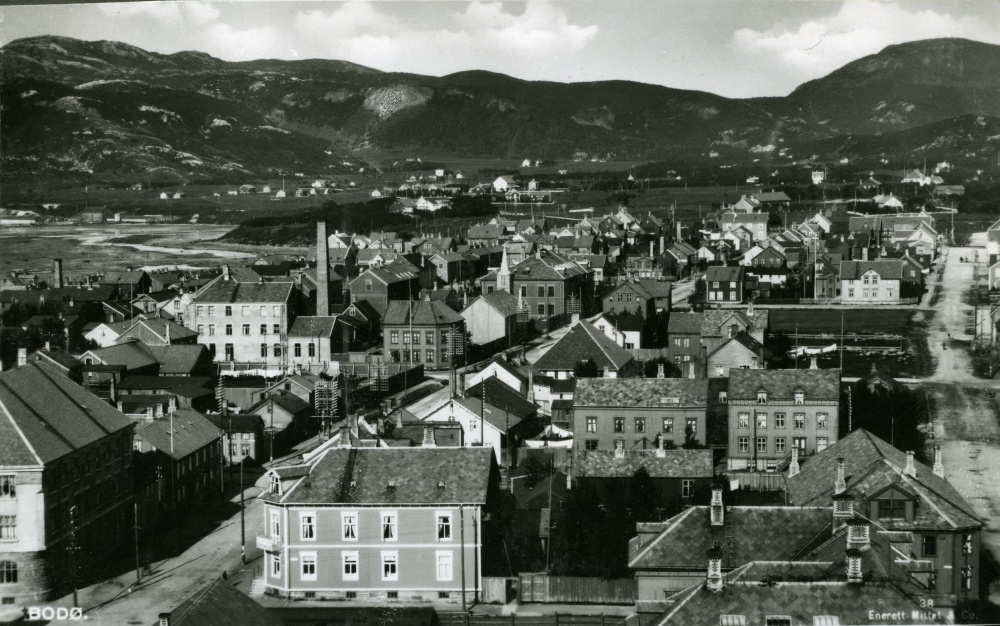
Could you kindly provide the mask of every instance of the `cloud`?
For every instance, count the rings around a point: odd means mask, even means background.
[[[463,11],[449,10],[437,15],[431,23],[415,20],[411,23],[395,15],[383,13],[374,2],[350,2],[334,10],[303,11],[296,16],[295,28],[299,36],[299,46],[318,56],[348,60],[390,71],[445,73],[474,68],[513,72],[520,76],[543,71],[546,64],[557,58],[566,58],[583,49],[598,33],[598,25],[579,26],[571,24],[563,10],[546,2],[528,2],[521,16],[506,12],[499,3],[471,2]],[[438,11],[444,5],[433,3]]]
[[[738,30],[732,36],[732,46],[737,50],[762,56],[778,62],[782,68],[803,77],[821,76],[865,55],[876,53],[888,45],[923,39],[945,37],[961,37],[1000,44],[1000,33],[995,29],[995,20],[983,20],[982,16],[954,16],[936,7],[921,9],[899,2],[877,2],[873,0],[849,0],[834,14],[818,19],[806,21],[795,27],[781,26],[762,31],[746,28]]]
[[[210,3],[191,0],[183,2],[143,2],[105,3],[97,5],[101,12],[109,16],[124,18],[143,18],[153,20],[169,27],[174,27],[187,23],[196,26],[202,26],[214,21],[220,16],[219,10]]]

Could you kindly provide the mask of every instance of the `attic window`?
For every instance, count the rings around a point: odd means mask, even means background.
[[[757,404],[767,404],[767,391],[757,391]]]
[[[394,490],[396,487],[396,483],[393,479],[392,481],[388,481],[387,486],[388,490]]]
[[[436,484],[439,489],[443,489],[445,486],[445,485],[444,481],[440,481]]]
[[[746,626],[746,616],[742,615],[722,614],[719,621],[720,626]]]
[[[794,394],[794,403],[797,405],[804,405],[804,391],[796,391]]]
[[[660,404],[679,404],[680,402],[679,397],[660,397]]]
[[[270,478],[270,484],[269,491],[273,494],[279,494],[280,496],[281,491],[280,478],[276,474],[272,474]]]

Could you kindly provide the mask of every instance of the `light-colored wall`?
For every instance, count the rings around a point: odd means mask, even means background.
[[[466,447],[492,447],[498,463],[500,463],[503,449],[502,442],[502,433],[482,417],[478,411],[471,411],[464,406],[451,400],[442,407],[428,415],[424,420],[435,422],[455,422],[461,425],[463,432],[463,437]]]
[[[817,454],[817,438],[827,437],[827,447],[837,441],[839,424],[839,405],[837,401],[810,402],[807,395],[805,404],[797,405],[790,401],[762,404],[742,403],[729,397],[729,441],[728,456],[730,469],[743,469],[754,458],[761,462],[771,459],[780,460],[790,455],[794,439],[801,437],[806,438],[806,448],[803,456]],[[767,428],[755,429],[755,413],[760,414],[767,413]],[[755,437],[767,437],[767,451],[755,453],[756,447]],[[827,428],[817,429],[817,416],[820,412],[827,414]],[[739,428],[739,413],[749,413],[749,428]],[[739,452],[738,441],[740,437],[749,437],[748,452]],[[775,427],[775,417],[776,413],[785,413],[785,424],[783,428]],[[804,429],[795,429],[795,414],[804,414]],[[780,437],[784,437],[785,445],[783,452],[777,452],[775,439]]]
[[[285,356],[275,357],[274,345],[280,345],[283,354],[288,343],[281,338],[288,330],[291,322],[288,302],[275,302],[247,304],[235,303],[231,304],[200,302],[190,304],[184,325],[198,333],[198,343],[216,346],[215,361],[226,361],[225,344],[233,344],[235,362],[262,362],[272,365],[281,365]],[[267,344],[267,356],[262,358],[260,345]],[[232,325],[232,335],[225,335],[226,324]],[[232,315],[225,316],[225,306],[232,306]],[[249,335],[243,335],[243,324],[249,324]],[[263,335],[260,331],[261,324],[265,324],[267,332]],[[214,335],[210,335],[210,328],[214,324]],[[278,324],[278,332],[273,328]]]

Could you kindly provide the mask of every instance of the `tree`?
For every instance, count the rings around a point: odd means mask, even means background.
[[[791,340],[784,331],[777,331],[776,333],[769,335],[765,343],[765,347],[770,353],[770,357],[769,361],[771,369],[786,369],[790,367],[794,360],[787,354],[792,350],[793,346]]]
[[[628,496],[631,511],[635,522],[646,522],[657,521],[657,505],[659,497],[652,479],[647,469],[641,465],[636,471],[630,481]]]
[[[592,358],[588,358],[588,359],[577,362],[574,367],[574,376],[577,378],[597,378],[600,374],[597,364]]]
[[[705,448],[697,439],[694,429],[690,424],[685,427],[685,443],[681,446],[685,449],[700,449]]]
[[[840,427],[841,437],[846,436],[849,427],[853,430],[863,428],[901,450],[914,452],[917,459],[925,463],[934,461],[926,453],[926,433],[919,427],[929,420],[928,405],[922,390],[912,390],[889,379],[870,374],[852,385],[848,405],[841,412]]]
[[[643,374],[645,378],[657,378],[659,365],[663,365],[664,369],[664,376],[667,378],[678,378],[682,377],[682,373],[679,367],[674,363],[665,357],[658,357],[644,363],[643,367],[644,369]]]
[[[527,488],[531,489],[541,481],[549,476],[551,472],[551,465],[548,463],[542,463],[536,456],[532,455],[527,457],[522,464],[521,468],[524,473]]]

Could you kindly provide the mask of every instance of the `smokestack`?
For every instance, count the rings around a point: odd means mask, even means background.
[[[723,584],[723,579],[721,571],[723,552],[717,542],[713,547],[709,549],[707,554],[709,563],[708,564],[706,587],[709,591],[717,592],[722,590]]]
[[[846,522],[854,517],[854,502],[852,497],[846,493],[841,493],[833,496],[833,531],[836,532],[842,528]]]
[[[914,451],[906,451],[906,464],[903,473],[904,473],[913,478],[916,478],[916,471],[914,461]]]
[[[329,255],[327,231],[327,224],[323,221],[317,221],[317,248],[316,252],[317,274],[317,298],[316,315],[325,317],[330,315],[329,278]]]
[[[940,477],[944,478],[944,471],[942,459],[942,452],[940,446],[935,446],[934,451],[934,457],[933,472]]]
[[[56,288],[60,288],[64,286],[63,281],[63,277],[62,258],[54,258],[54,285]]]

